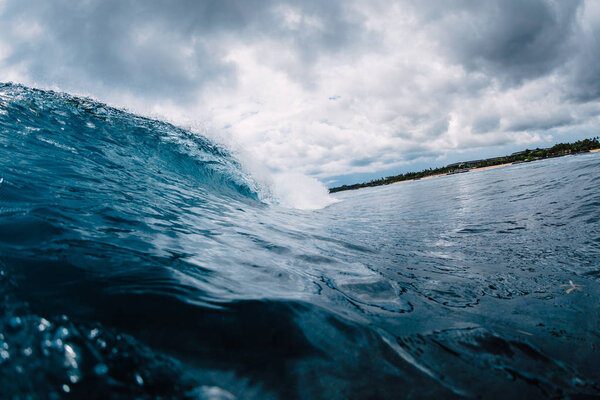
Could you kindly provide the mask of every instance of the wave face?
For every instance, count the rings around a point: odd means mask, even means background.
[[[598,315],[600,264],[600,152],[338,194],[339,202],[319,211],[301,211],[263,204],[258,186],[223,147],[174,126],[129,114],[90,100],[5,83],[0,86],[0,295],[0,385],[6,398],[183,398],[208,399],[589,398],[600,395],[599,376],[600,322]]]

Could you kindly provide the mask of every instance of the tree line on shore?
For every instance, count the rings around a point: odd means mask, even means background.
[[[448,174],[466,172],[471,169],[511,163],[529,162],[541,159],[565,156],[565,155],[581,153],[596,149],[600,149],[600,137],[597,137],[578,141],[571,143],[560,143],[548,148],[541,149],[537,148],[532,150],[528,149],[507,156],[461,162],[433,169],[431,168],[417,172],[410,172],[406,173],[374,180],[367,182],[330,188],[330,193],[367,187],[379,186],[407,180],[413,180],[435,175]]]

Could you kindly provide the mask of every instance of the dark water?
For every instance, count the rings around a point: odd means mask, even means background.
[[[172,126],[126,114],[92,101],[10,85],[0,85],[0,292],[2,296],[0,324],[0,380],[1,398],[367,399],[438,398],[597,398],[600,394],[600,152],[338,194],[340,202],[319,211],[294,211],[263,203],[259,188],[224,148]]]

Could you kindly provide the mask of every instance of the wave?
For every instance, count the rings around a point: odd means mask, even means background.
[[[243,149],[238,149],[233,152],[226,147],[192,131],[164,122],[132,114],[91,99],[48,90],[33,89],[19,84],[0,83],[0,121],[3,137],[26,137],[27,151],[37,153],[40,159],[47,157],[63,165],[80,164],[92,160],[99,165],[112,165],[115,170],[131,172],[138,171],[140,175],[172,175],[184,180],[192,180],[194,184],[211,192],[245,197],[268,204],[307,210],[320,209],[335,202],[323,184],[316,179],[297,173],[272,173],[257,165]],[[96,173],[79,169],[80,178],[88,178],[85,174],[91,173],[98,178]],[[61,168],[50,168],[46,172],[56,174]],[[12,160],[4,158],[4,166],[10,165]],[[239,162],[240,155],[245,160],[243,164]]]
[[[0,86],[0,318],[0,385],[7,398],[84,398],[307,399],[318,398],[592,398],[600,393],[597,374],[598,325],[588,317],[597,313],[600,232],[598,222],[598,153],[452,176],[341,194],[343,201],[318,211],[306,212],[293,209],[323,207],[331,202],[320,184],[297,174],[257,174],[240,154],[184,129],[122,111],[92,100],[5,83]]]
[[[34,167],[40,178],[51,177],[54,181],[66,178],[91,182],[89,189],[95,186],[98,191],[118,174],[131,181],[155,179],[166,183],[167,179],[186,180],[208,191],[258,200],[260,196],[258,183],[249,176],[226,148],[199,135],[170,124],[138,116],[106,105],[88,98],[75,97],[68,94],[29,88],[18,84],[6,83],[0,85],[0,123],[2,139],[4,143],[19,137],[22,147],[1,154],[3,170],[15,170],[25,161],[28,167]],[[34,160],[28,154],[35,154]]]

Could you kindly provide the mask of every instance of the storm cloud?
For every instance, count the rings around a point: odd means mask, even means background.
[[[0,80],[88,95],[111,104],[196,129],[236,148],[248,162],[274,172],[289,171],[311,174],[324,181],[338,176],[409,168],[416,161],[436,164],[465,153],[502,151],[523,146],[543,146],[560,139],[576,139],[587,136],[598,126],[600,107],[600,6],[594,1],[511,0],[406,2],[402,1],[190,1],[72,1],[0,0]]]

